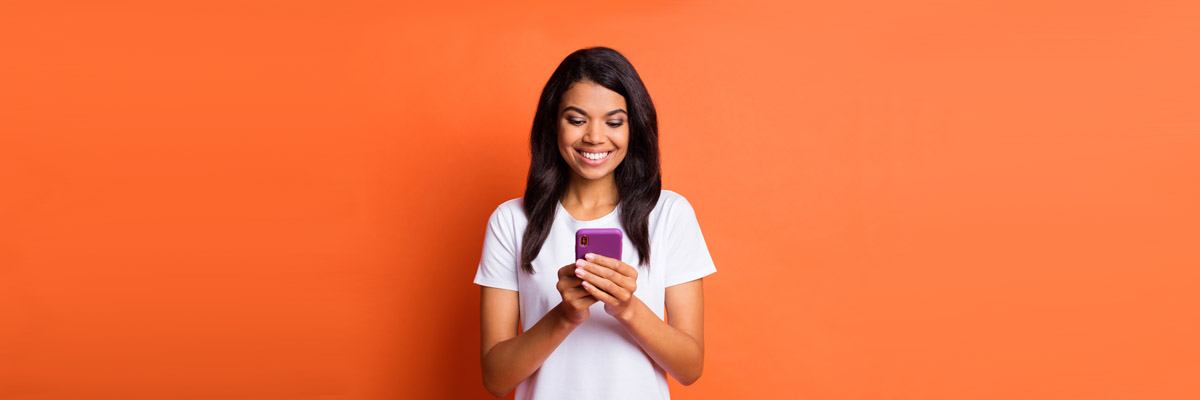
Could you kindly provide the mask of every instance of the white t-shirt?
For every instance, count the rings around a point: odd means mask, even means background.
[[[532,276],[520,270],[519,263],[523,235],[528,221],[523,209],[523,198],[510,200],[498,206],[489,219],[481,259],[474,282],[486,286],[518,291],[522,330],[527,331],[562,300],[556,288],[558,269],[575,261],[574,252],[575,230],[585,228],[617,228],[623,231],[622,261],[638,269],[637,288],[634,294],[662,320],[664,315],[665,288],[701,278],[716,271],[692,207],[682,195],[664,189],[649,216],[650,267],[638,266],[638,253],[619,222],[620,203],[610,214],[594,220],[576,221],[559,203],[549,236],[532,264],[535,272]],[[575,329],[531,376],[517,386],[515,399],[670,399],[666,374],[641,348],[618,321],[604,311],[604,303],[598,302],[591,306],[589,319]]]

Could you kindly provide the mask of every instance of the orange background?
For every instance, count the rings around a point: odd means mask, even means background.
[[[562,58],[577,48],[602,45],[624,52],[643,76],[660,114],[664,185],[692,201],[719,271],[706,281],[706,373],[693,387],[672,386],[675,399],[1200,399],[1200,112],[1200,7],[1194,2],[1027,2],[857,1],[800,4],[661,2],[545,2],[517,8],[502,2],[408,4],[384,1],[140,1],[96,4],[32,1],[0,5],[0,366],[1,399],[295,399],[488,398],[479,378],[478,291],[473,279],[488,215],[500,202],[523,195],[529,127],[541,87]]]

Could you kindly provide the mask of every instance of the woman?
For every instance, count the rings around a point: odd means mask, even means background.
[[[502,203],[490,216],[475,283],[481,285],[482,374],[485,387],[498,398],[516,387],[518,399],[669,399],[666,373],[688,386],[700,377],[703,364],[703,314],[702,277],[716,271],[691,206],[683,196],[661,188],[656,112],[642,81],[629,61],[613,49],[597,47],[576,51],[563,60],[542,90],[531,133],[531,163],[524,197]],[[624,234],[621,260],[591,254],[573,261],[575,230],[584,228],[620,228]]]

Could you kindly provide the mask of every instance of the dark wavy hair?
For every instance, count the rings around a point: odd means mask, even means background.
[[[660,197],[661,177],[658,141],[657,114],[647,90],[632,64],[621,53],[606,47],[592,47],[575,51],[564,59],[550,77],[541,94],[532,127],[530,140],[531,160],[524,197],[524,208],[528,221],[522,241],[521,268],[528,273],[533,274],[532,260],[536,258],[550,231],[560,201],[568,185],[570,169],[558,150],[558,109],[563,94],[572,84],[582,81],[591,81],[623,96],[626,100],[630,135],[625,158],[614,171],[619,196],[620,220],[624,230],[639,254],[639,264],[649,266],[650,249],[648,227],[648,217]]]

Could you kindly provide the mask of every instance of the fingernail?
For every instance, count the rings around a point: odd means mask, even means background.
[[[584,275],[584,271],[581,269],[577,268],[575,271],[575,273],[577,276],[582,278]]]
[[[578,267],[582,267],[585,266],[585,261],[581,260],[577,260],[576,263],[576,264]]]
[[[585,257],[588,261],[592,261],[595,257],[596,256],[592,253],[587,253],[585,256]]]
[[[590,288],[592,285],[586,281],[583,281],[582,284],[585,287]]]

